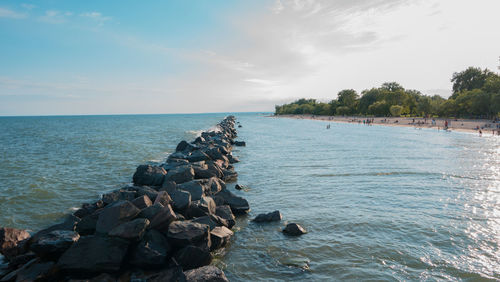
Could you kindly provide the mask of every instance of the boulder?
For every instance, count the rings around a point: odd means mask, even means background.
[[[303,227],[298,224],[294,223],[290,223],[286,225],[287,226],[283,229],[283,233],[293,236],[298,236],[304,234],[308,233],[307,232]]]
[[[83,204],[81,208],[76,211],[75,211],[73,215],[78,217],[81,218],[82,218],[93,213],[97,210],[103,208],[105,204],[104,203],[102,200],[98,200],[98,201],[92,204],[86,203]]]
[[[212,160],[221,159],[222,159],[223,156],[219,149],[219,148],[214,147],[216,148],[212,148],[204,150],[204,153],[209,156]]]
[[[0,252],[9,260],[14,257],[18,255],[26,252],[26,241],[30,238],[30,234],[27,231],[19,229],[5,227],[0,229]]]
[[[108,232],[108,236],[113,236],[135,241],[140,240],[146,231],[147,228],[150,224],[150,220],[143,218],[137,218],[137,219],[127,222],[121,224],[115,227]]]
[[[49,227],[41,230],[36,233],[31,237],[30,242],[36,241],[41,236],[56,230],[65,230],[74,231],[76,227],[76,226],[80,221],[81,219],[73,215],[68,215],[62,223],[56,224]]]
[[[211,169],[208,169],[208,165],[207,168],[197,167],[193,167],[195,175],[194,178],[197,179],[205,179],[213,177],[217,177],[221,176],[217,174],[217,172]]]
[[[209,178],[206,184],[206,189],[205,189],[210,195],[214,195],[226,188],[224,181],[216,177]]]
[[[171,205],[166,205],[152,218],[151,223],[151,228],[155,229],[161,232],[166,233],[169,228],[169,225],[177,219],[175,214],[171,207]]]
[[[105,272],[114,272],[119,270],[122,262],[127,252],[129,244],[129,241],[122,239],[103,236],[90,235],[92,236],[83,236],[62,255],[57,264],[61,270],[70,273],[81,273],[83,274]]]
[[[246,190],[250,189],[248,187],[244,185],[236,184],[235,187],[236,190]]]
[[[204,193],[204,188],[202,184],[198,181],[191,181],[177,185],[177,188],[184,191],[189,192],[191,195],[191,200],[193,201],[200,200],[202,196]]]
[[[8,264],[8,269],[17,269],[21,266],[24,265],[33,259],[37,257],[37,256],[34,252],[28,251],[28,252],[17,256],[12,258],[11,259]],[[2,266],[0,263],[0,277],[2,277],[2,269],[1,271]]]
[[[206,196],[202,196],[200,200],[196,201],[192,201],[191,204],[186,212],[186,215],[190,218],[203,216],[215,213],[216,207],[214,200],[210,197]]]
[[[167,262],[167,258],[170,256],[171,248],[165,236],[158,231],[153,229],[147,231],[143,238],[139,243],[132,251],[130,263],[135,266],[146,268],[160,268],[165,266]]]
[[[93,214],[83,217],[77,224],[75,230],[78,233],[83,236],[88,235],[94,234],[95,232],[97,222],[99,215],[104,209],[98,209],[100,210],[96,210]]]
[[[169,180],[165,180],[162,185],[160,189],[160,191],[167,191],[170,195],[170,192],[175,190],[176,188],[176,182],[174,181]]]
[[[130,281],[134,281],[137,282],[141,281],[154,282],[166,282],[164,281],[173,282],[186,282],[185,276],[182,270],[182,267],[178,266],[174,266],[169,268],[162,270],[158,272],[150,272],[152,271],[144,272],[138,272],[132,273],[130,277]]]
[[[198,137],[191,143],[196,144],[201,144],[206,142],[205,138],[204,138],[200,136]]]
[[[192,163],[193,162],[197,162],[201,161],[210,160],[211,158],[206,154],[200,150],[197,150],[193,152],[188,156],[186,158],[187,160]]]
[[[229,282],[223,271],[215,266],[211,265],[207,265],[202,267],[185,271],[184,274],[186,278],[186,282],[207,282],[205,281],[214,282]]]
[[[189,152],[193,151],[197,149],[197,147],[189,143],[184,140],[183,140],[177,145],[176,150],[176,152]]]
[[[232,164],[240,162],[239,158],[236,157],[231,154],[228,154],[227,157],[229,161],[230,164]]]
[[[125,190],[120,190],[122,189],[115,191],[102,195],[102,201],[107,205],[115,202],[122,201],[131,201],[136,198],[136,193],[135,191]]]
[[[190,205],[191,201],[191,195],[189,192],[180,190],[175,190],[169,193],[172,199],[172,205],[174,210],[177,211],[183,211],[187,209]]]
[[[141,209],[141,210],[150,206],[153,204],[149,197],[147,195],[143,195],[133,200],[132,203],[133,204],[138,208]]]
[[[173,201],[172,200],[169,195],[166,191],[160,191],[154,202],[154,204],[158,204],[158,203],[163,205],[164,206],[168,205],[169,204]]]
[[[129,201],[120,201],[108,206],[99,214],[98,219],[96,225],[96,232],[103,233],[108,233],[110,230],[119,225],[136,217],[140,212],[138,208]]]
[[[180,163],[185,163],[183,162],[188,160],[184,160],[187,158],[187,151],[186,153],[182,152],[177,152],[170,154],[166,160],[167,164]],[[166,166],[161,166],[164,167]]]
[[[210,233],[211,239],[211,250],[215,250],[223,247],[229,242],[231,237],[234,233],[231,230],[224,226],[218,226],[213,229]]]
[[[175,253],[174,257],[177,263],[182,266],[183,270],[188,270],[204,266],[209,265],[213,258],[209,250],[192,245],[188,245],[181,249]]]
[[[45,262],[37,262],[33,263],[26,267],[23,267],[17,274],[16,281],[50,281],[52,276],[55,275],[56,271],[55,267],[55,263],[51,261]]]
[[[226,221],[228,225],[227,226],[228,228],[232,228],[235,224],[235,218],[229,205],[222,205],[216,207],[216,212],[215,214]]]
[[[248,203],[247,200],[239,196],[234,195],[233,193],[226,189],[225,189],[220,192],[214,196],[215,201],[217,205],[229,205],[231,209],[234,214],[243,214],[248,212],[250,208]]]
[[[224,175],[223,174],[220,166],[217,164],[213,162],[208,162],[207,165],[207,170],[211,172],[210,173],[215,175],[215,177],[220,178]]]
[[[144,209],[139,213],[138,217],[143,218],[145,218],[151,221],[157,213],[158,214],[164,207],[164,206],[160,204],[153,204],[153,205]]]
[[[173,181],[178,184],[186,182],[193,180],[195,176],[195,172],[192,166],[180,166],[170,170],[165,178],[166,181]]]
[[[190,221],[175,221],[170,224],[167,234],[167,238],[173,246],[180,247],[190,245],[198,245],[211,247],[210,246],[209,225],[201,224]]]
[[[73,231],[65,230],[57,230],[44,234],[38,237],[37,240],[31,242],[30,247],[31,250],[41,257],[51,259],[56,259],[65,251],[75,242],[79,240],[80,236],[79,234]]]
[[[136,171],[133,176],[133,181],[135,185],[158,186],[162,184],[164,177],[167,173],[166,170],[161,167],[148,165],[141,165],[137,167]]]
[[[234,144],[236,146],[246,146],[246,145],[245,141],[235,141]]]
[[[193,222],[209,225],[211,231],[212,230],[216,227],[221,226],[223,226],[228,227],[229,223],[228,225],[228,221],[214,214],[209,214],[209,215],[198,217],[191,220]]]
[[[238,175],[238,173],[236,171],[227,169],[224,169],[222,170],[223,174],[223,179],[224,181],[229,183],[237,181]]]
[[[280,221],[282,218],[282,214],[277,210],[266,214],[260,214],[255,218],[252,220],[255,222],[265,222]]]
[[[128,188],[129,189],[133,189],[136,191],[137,197],[145,195],[153,202],[156,198],[158,194],[158,191],[148,186],[133,186]]]

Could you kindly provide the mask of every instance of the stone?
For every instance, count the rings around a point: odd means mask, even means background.
[[[152,229],[147,231],[147,232],[143,238],[139,243],[132,251],[131,259],[130,262],[132,265],[144,268],[159,268],[164,267],[167,263],[167,259],[170,255],[171,251],[171,248],[165,236],[157,230]]]
[[[138,208],[141,209],[141,210],[150,206],[153,204],[150,199],[147,195],[143,195],[133,200],[132,203],[133,204]]]
[[[153,204],[153,205],[144,209],[139,213],[138,217],[143,218],[145,218],[151,221],[157,213],[159,213],[164,207],[163,205],[159,204]]]
[[[307,232],[303,227],[298,224],[294,223],[290,223],[286,225],[287,226],[283,229],[283,233],[293,236],[298,236],[304,234],[308,233]]]
[[[211,214],[214,214],[216,209],[216,205],[214,201],[211,197],[207,196],[202,196],[200,200],[197,201],[193,201],[186,212],[186,215],[190,218],[203,216]]]
[[[214,196],[215,201],[217,205],[229,205],[231,209],[234,214],[242,214],[247,213],[250,209],[247,200],[239,196],[234,195],[233,193],[226,189],[225,189],[220,192]]]
[[[169,204],[173,201],[172,200],[169,195],[168,192],[164,191],[160,191],[154,202],[154,204],[158,204],[158,203],[163,205],[164,206],[168,205]]]
[[[216,207],[216,212],[215,214],[226,221],[228,225],[227,226],[228,228],[232,228],[235,224],[235,218],[229,205],[222,205]]]
[[[127,221],[134,219],[141,211],[134,205],[128,201],[120,201],[108,206],[99,214],[98,219],[96,225],[96,232],[103,233],[108,233],[112,229],[117,226]]]
[[[30,234],[27,231],[13,228],[4,227],[0,229],[0,252],[9,260],[14,257],[21,254],[26,252],[26,241],[30,238]]]
[[[135,185],[158,186],[162,185],[165,175],[167,174],[166,170],[161,167],[148,165],[141,165],[137,167],[136,171],[133,176],[133,181]]]
[[[175,190],[176,188],[176,182],[174,181],[169,180],[165,180],[162,185],[160,189],[160,191],[167,191],[170,195],[170,192]]]
[[[246,143],[243,141],[235,141],[234,144],[236,146],[246,146]]]
[[[212,231],[215,227],[222,226],[228,227],[229,223],[228,225],[228,221],[214,214],[210,214],[205,216],[195,218],[190,221],[194,222],[208,225],[210,228]]]
[[[115,227],[108,232],[108,236],[114,236],[119,237],[125,239],[136,241],[141,239],[150,224],[150,220],[143,218],[138,218],[131,221],[123,223]]]
[[[129,241],[123,239],[104,236],[91,235],[89,236],[83,236],[65,252],[63,254],[58,261],[57,265],[62,271],[73,274],[83,274],[105,272],[113,272],[118,271],[127,252],[129,244]]]
[[[282,214],[277,210],[266,214],[260,214],[255,218],[252,220],[255,222],[265,222],[280,221],[282,218]]]
[[[95,232],[97,222],[99,215],[104,209],[98,209],[100,210],[96,210],[93,214],[83,217],[77,224],[75,230],[78,233],[83,236],[88,235],[94,234]]]
[[[224,181],[216,177],[211,177],[213,178],[208,179],[206,186],[207,188],[206,190],[210,195],[214,195],[226,188]]]
[[[135,191],[123,190],[118,190],[108,193],[107,193],[102,196],[102,200],[106,205],[111,204],[115,202],[122,201],[131,201],[136,198],[136,193]]]
[[[178,184],[187,182],[193,180],[195,176],[195,172],[192,166],[180,166],[170,170],[165,178],[165,181],[173,181]]]
[[[75,242],[79,240],[80,236],[79,234],[73,231],[65,230],[56,230],[39,236],[36,241],[32,241],[29,248],[39,256],[45,258],[52,259],[56,259],[65,251]]]
[[[104,207],[104,203],[102,200],[98,200],[98,201],[92,204],[86,203],[83,204],[81,208],[76,211],[75,211],[73,215],[78,217],[81,218],[82,218],[93,213],[97,210]]]
[[[215,266],[211,265],[201,267],[185,271],[184,274],[186,278],[186,282],[208,282],[206,281],[213,282],[229,282],[223,271]]]
[[[211,250],[215,250],[223,247],[229,242],[231,237],[234,235],[233,231],[224,226],[217,226],[210,232],[211,240]]]
[[[189,143],[184,140],[182,140],[177,146],[176,148],[176,152],[189,152],[193,151],[197,149],[197,147]]]
[[[167,238],[171,244],[171,245],[180,247],[190,245],[199,245],[211,247],[210,246],[209,225],[201,224],[190,221],[175,221],[170,224],[167,234]]]
[[[192,181],[177,185],[178,190],[182,190],[190,193],[192,202],[193,201],[200,200],[202,196],[204,193],[204,188],[202,184],[198,181]]]
[[[8,264],[8,267],[12,269],[16,269],[32,260],[33,259],[37,257],[37,256],[34,252],[30,251],[27,251],[29,252],[17,256],[12,258],[11,259]],[[2,277],[1,270],[0,271],[0,277]],[[0,267],[1,269],[1,265],[0,263]]]
[[[16,281],[51,281],[50,277],[54,275],[56,271],[55,268],[55,263],[51,261],[45,262],[37,262],[30,265],[20,270],[17,274]]]
[[[227,169],[223,169],[222,171],[224,176],[223,175],[223,179],[224,181],[229,183],[237,181],[238,175],[238,173],[236,171]]]
[[[219,148],[214,147],[216,148],[212,148],[204,150],[204,153],[208,155],[212,160],[221,159],[222,159],[223,156],[219,149]]]
[[[192,163],[192,162],[196,162],[210,160],[212,159],[206,154],[200,150],[197,150],[193,152],[188,156],[186,158],[187,160]]]
[[[133,187],[129,187],[129,189],[133,189],[136,191],[137,197],[145,195],[153,202],[156,198],[158,194],[158,191],[148,186],[131,186]]]
[[[169,225],[177,219],[177,218],[174,212],[171,207],[171,205],[166,205],[152,218],[151,223],[151,228],[155,229],[161,232],[166,233],[169,228]]]
[[[130,281],[139,282],[145,281],[150,282],[186,282],[185,276],[182,270],[182,267],[178,266],[174,266],[169,268],[162,270],[158,272],[150,272],[152,271],[144,272],[132,273],[131,278],[130,276]]]
[[[174,257],[177,263],[182,266],[183,270],[188,270],[208,265],[213,259],[211,254],[209,250],[192,245],[188,245],[181,249],[175,253]]]
[[[247,190],[248,188],[248,187],[244,185],[236,184],[235,187],[236,190]]]
[[[195,175],[194,178],[197,179],[205,179],[213,177],[219,177],[219,176],[216,171],[212,170],[213,169],[208,169],[208,165],[207,168],[197,167],[193,167]]]
[[[38,237],[42,236],[53,231],[58,230],[64,230],[75,231],[77,225],[81,220],[81,219],[73,215],[68,215],[62,223],[56,224],[49,227],[41,230],[36,233],[31,237],[30,242],[32,242],[38,240]]]
[[[231,154],[228,154],[227,157],[229,161],[230,164],[232,164],[240,162],[239,158],[236,157]]]
[[[180,190],[175,190],[170,193],[170,195],[172,199],[172,205],[174,210],[177,211],[183,211],[189,207],[191,202],[191,195],[189,192]]]

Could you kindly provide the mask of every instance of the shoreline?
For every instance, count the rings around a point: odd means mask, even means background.
[[[404,127],[423,128],[439,130],[444,130],[445,122],[448,121],[448,131],[454,131],[479,134],[478,126],[484,136],[492,136],[493,129],[495,132],[495,136],[498,136],[500,131],[500,122],[495,123],[490,120],[457,119],[434,118],[436,124],[432,124],[432,118],[394,117],[375,117],[353,116],[322,116],[306,114],[295,114],[293,115],[273,115],[267,117],[277,118],[305,119],[339,123],[365,124],[362,122],[368,119],[373,119],[373,122],[369,125],[391,126]]]

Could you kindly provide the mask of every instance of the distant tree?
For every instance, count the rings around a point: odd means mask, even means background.
[[[483,87],[489,77],[495,76],[495,74],[487,69],[481,70],[480,68],[470,67],[464,71],[460,72],[455,72],[452,77],[451,82],[453,82],[453,94],[451,98],[455,99],[461,91],[471,90],[475,89],[479,89]]]
[[[380,101],[378,101],[374,103],[368,107],[368,113],[377,116],[388,116],[390,113],[390,105],[384,100]]]
[[[340,105],[349,108],[349,113],[354,112],[355,109],[357,104],[357,101],[359,97],[358,93],[356,91],[352,89],[345,89],[347,90],[343,90],[338,93],[338,101]]]
[[[404,89],[399,83],[395,82],[387,82],[382,84],[381,88],[387,90],[391,92],[400,91],[404,91]]]
[[[380,89],[376,88],[371,88],[373,89],[363,91],[362,94],[361,98],[359,99],[358,108],[358,112],[362,114],[367,114],[368,112],[368,107],[377,101],[379,98],[381,92]]]
[[[392,116],[397,117],[399,117],[403,111],[403,107],[399,105],[392,105],[390,108],[390,112]]]
[[[336,114],[339,115],[349,115],[351,113],[351,109],[349,107],[345,106],[340,106],[336,108]]]

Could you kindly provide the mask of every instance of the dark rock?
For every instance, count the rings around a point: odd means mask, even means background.
[[[173,181],[178,184],[190,181],[194,179],[195,175],[195,173],[193,167],[189,166],[180,166],[170,170],[165,178],[166,181]]]
[[[219,149],[220,148],[211,148],[204,151],[212,160],[221,159],[222,159],[223,156]]]
[[[246,186],[238,184],[236,184],[235,187],[235,189],[240,190],[242,190],[246,188]]]
[[[246,146],[246,143],[243,141],[235,141],[234,144],[236,146]]]
[[[213,177],[219,177],[219,175],[214,170],[206,168],[197,167],[193,167],[195,175],[194,178],[197,179],[205,179]]]
[[[178,144],[176,148],[176,152],[189,152],[193,151],[197,149],[197,147],[183,140]]]
[[[204,138],[200,136],[196,138],[193,142],[193,144],[199,144],[204,143],[206,142],[205,138]]]
[[[164,181],[160,190],[161,191],[167,191],[170,195],[170,192],[175,190],[176,188],[176,182],[174,181],[167,180],[165,181]]]
[[[137,219],[121,224],[115,227],[108,232],[108,236],[113,236],[120,237],[124,239],[133,240],[140,240],[146,231],[147,228],[150,224],[150,220],[143,218],[137,218]]]
[[[286,225],[287,226],[283,229],[283,233],[288,234],[286,235],[296,236],[304,234],[308,233],[307,232],[303,227],[295,223],[290,223]]]
[[[193,201],[200,200],[202,196],[204,193],[204,188],[202,184],[198,181],[192,181],[177,185],[177,188],[184,191],[189,192],[191,195],[191,200]]]
[[[171,170],[176,168],[180,166],[184,166],[189,164],[189,161],[188,161],[184,159],[180,159],[170,158],[170,156],[167,160],[167,163],[161,164],[160,166],[164,168],[167,172]],[[184,157],[187,157],[183,155],[181,155]]]
[[[265,222],[280,221],[282,218],[282,214],[277,210],[266,214],[260,214],[255,218],[252,220],[255,222]]]
[[[80,218],[82,218],[93,213],[97,210],[104,207],[104,202],[101,200],[100,200],[95,203],[91,204],[87,203],[84,203],[81,208],[74,212],[74,215]]]
[[[153,268],[164,267],[167,263],[166,259],[170,256],[171,248],[165,236],[158,231],[153,229],[148,231],[138,245],[133,249],[131,258],[130,262],[132,265],[144,268]]]
[[[226,189],[225,189],[220,192],[214,196],[215,201],[217,205],[228,205],[232,208],[231,209],[234,214],[243,214],[248,212],[250,208],[248,203],[247,200],[239,196],[234,195],[233,193]]]
[[[207,225],[197,223],[190,221],[176,221],[170,224],[167,234],[167,238],[172,245],[178,247],[176,246],[199,245],[211,247],[210,246],[209,226]]]
[[[212,261],[212,256],[209,250],[192,245],[188,245],[177,252],[174,257],[178,264],[185,270],[193,269],[207,265]]]
[[[34,264],[39,262],[39,260],[38,258],[34,258],[19,268],[10,272],[2,277],[0,280],[0,282],[15,281],[16,278],[19,273],[20,272]]]
[[[214,214],[209,214],[209,215],[198,217],[191,220],[193,222],[209,225],[211,231],[212,230],[216,227],[221,226],[223,226],[228,227],[229,223],[228,225],[228,221]]]
[[[212,250],[215,250],[223,247],[229,242],[232,235],[234,235],[234,234],[231,230],[224,226],[220,226],[216,227],[210,232],[211,236],[211,246]]]
[[[27,231],[19,229],[4,227],[6,228],[0,228],[0,252],[9,260],[14,257],[18,255],[22,254],[26,252],[26,241],[30,238],[30,234]]]
[[[239,158],[236,157],[231,154],[228,154],[227,157],[229,161],[230,164],[232,164],[240,162]]]
[[[166,205],[155,215],[151,221],[151,228],[155,229],[161,232],[166,233],[169,228],[169,225],[177,219],[175,214],[171,207],[171,205]]]
[[[172,200],[169,195],[166,191],[160,191],[154,202],[154,204],[158,204],[158,203],[163,205],[164,206],[168,205],[169,204],[173,201]]]
[[[73,231],[65,230],[56,230],[49,233],[39,236],[36,241],[32,241],[29,248],[39,256],[45,258],[53,259],[57,258],[65,251],[75,242],[79,240],[80,236],[79,234]]]
[[[170,195],[173,203],[172,205],[174,210],[179,211],[183,211],[189,207],[191,202],[191,195],[189,192],[180,190],[175,190],[170,193]]]
[[[222,170],[224,177],[223,175],[223,179],[224,181],[229,183],[237,181],[238,173],[235,171],[233,170],[225,169],[223,170]]]
[[[99,215],[96,225],[96,232],[103,233],[108,233],[110,230],[119,225],[136,217],[140,212],[138,208],[129,201],[121,201],[106,207]]]
[[[229,205],[222,205],[216,207],[216,215],[225,220],[226,220],[228,229],[229,228],[232,228],[235,224],[235,218]]]
[[[118,190],[102,195],[102,200],[105,204],[109,204],[120,201],[131,201],[136,198],[136,193],[135,191],[123,190]]]
[[[206,190],[208,194],[213,195],[214,195],[226,188],[226,185],[223,180],[220,179],[216,177],[213,177],[209,179],[208,180],[205,186],[206,186],[205,192]]]
[[[164,207],[163,205],[159,204],[155,204],[151,206],[144,209],[139,213],[138,217],[143,218],[145,218],[151,221],[157,213],[159,213]]]
[[[39,237],[49,233],[56,230],[64,230],[75,231],[76,227],[76,226],[81,220],[81,219],[73,215],[68,215],[62,223],[56,224],[49,227],[41,230],[36,233],[31,237],[30,242],[36,241]]]
[[[54,275],[56,271],[54,262],[49,261],[47,262],[37,262],[30,265],[20,270],[17,274],[16,281],[49,281],[50,277]]]
[[[220,178],[224,175],[223,174],[220,166],[213,162],[209,162],[208,164],[207,162],[207,170],[211,172],[210,173],[215,175],[215,177]]]
[[[212,159],[208,156],[208,155],[204,153],[200,150],[197,150],[193,152],[192,151],[191,155],[187,156],[186,159],[190,162],[196,162],[208,160]]]
[[[215,266],[211,265],[207,265],[202,267],[190,270],[184,272],[186,278],[186,282],[208,282],[206,281],[213,282],[229,282],[223,271]]]
[[[177,152],[173,153],[168,156],[167,161],[168,164],[179,163],[185,163],[183,162],[188,160],[184,160],[187,158],[187,151],[186,153],[182,152],[178,151],[180,152]]]
[[[150,206],[153,204],[150,199],[147,195],[143,195],[133,200],[132,203],[133,204],[138,208],[141,209],[141,210]]]
[[[214,200],[210,197],[206,196],[202,196],[200,200],[196,201],[192,201],[186,213],[186,215],[190,218],[204,216],[210,214],[214,214],[215,212],[216,206]]]
[[[119,270],[122,262],[127,252],[129,241],[123,239],[92,235],[90,236],[82,236],[79,241],[72,245],[61,257],[58,262],[60,269],[67,272],[84,273],[114,272]]]
[[[83,217],[77,224],[75,230],[78,233],[83,236],[88,235],[94,234],[95,232],[97,222],[99,215],[104,209],[98,209],[100,210],[96,210],[93,214]]]
[[[180,266],[175,266],[167,269],[162,270],[158,272],[150,273],[152,272],[143,273],[145,272],[139,273],[133,273],[130,278],[131,281],[138,282],[144,282],[142,281],[151,282],[186,282],[185,276]]]
[[[12,269],[16,269],[32,260],[32,259],[36,258],[36,254],[35,253],[30,251],[30,252],[25,253],[12,258],[11,259],[9,262],[8,267]],[[2,277],[1,272],[0,270],[0,277]]]
[[[148,186],[131,186],[133,187],[129,187],[129,189],[133,189],[136,191],[137,197],[145,195],[149,197],[149,199],[153,202],[156,198],[158,194],[158,191]]]
[[[164,180],[164,176],[167,174],[166,170],[161,167],[154,166],[148,165],[141,165],[137,167],[136,171],[133,176],[133,180],[134,184],[138,185],[155,186],[160,186]]]

